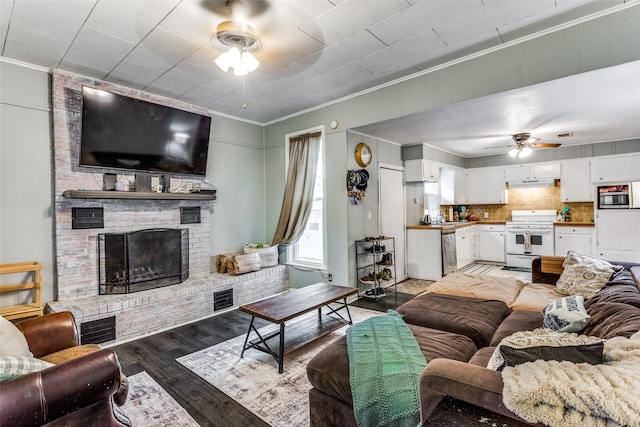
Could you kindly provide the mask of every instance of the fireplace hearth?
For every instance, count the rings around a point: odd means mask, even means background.
[[[117,294],[125,294],[152,289],[180,283],[189,278],[189,229],[149,229],[125,233],[110,233],[98,235],[99,249],[99,291],[100,295]]]

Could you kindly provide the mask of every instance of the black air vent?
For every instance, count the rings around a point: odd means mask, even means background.
[[[81,344],[97,344],[115,340],[116,336],[116,332],[115,325],[116,317],[114,316],[92,321],[81,323]]]
[[[194,207],[180,207],[180,214],[181,224],[190,224],[201,223],[201,211],[199,206]]]
[[[81,229],[104,228],[104,215],[102,207],[94,207],[90,208],[82,207],[74,207],[72,210],[72,229]]]
[[[225,291],[214,292],[214,311],[234,306],[233,305],[233,289],[223,290]]]

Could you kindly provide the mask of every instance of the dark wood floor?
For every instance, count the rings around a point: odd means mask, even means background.
[[[180,357],[225,341],[246,333],[250,320],[250,316],[236,309],[216,316],[151,336],[113,347],[117,353],[124,372],[128,377],[144,370],[150,375],[202,426],[238,427],[247,426],[269,426],[265,422],[175,360]],[[481,409],[452,400],[445,399],[436,409],[429,420],[429,425],[434,427],[465,426],[520,426],[521,424]],[[353,305],[381,311],[395,308],[413,296],[408,294],[390,295],[377,302],[362,300],[356,301]],[[257,319],[259,327],[267,324]]]

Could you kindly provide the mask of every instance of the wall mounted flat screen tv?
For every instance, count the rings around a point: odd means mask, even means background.
[[[205,175],[206,169],[211,121],[210,117],[83,86],[82,97],[82,126],[80,146],[80,166],[131,170],[155,173],[164,173],[180,175]]]

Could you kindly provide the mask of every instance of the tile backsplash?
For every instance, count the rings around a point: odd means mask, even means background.
[[[572,222],[592,222],[594,213],[593,202],[579,202],[563,203],[561,200],[559,180],[556,180],[554,187],[538,188],[518,188],[509,190],[508,199],[508,204],[482,205],[465,205],[470,214],[477,216],[481,221],[483,218],[483,213],[488,212],[489,216],[488,220],[511,221],[511,210],[531,210],[535,209],[540,210],[544,209],[560,211],[569,205]],[[446,217],[449,206],[444,204],[441,208],[442,214]]]

